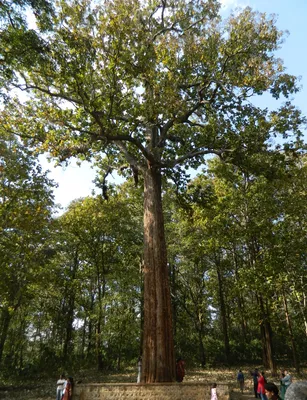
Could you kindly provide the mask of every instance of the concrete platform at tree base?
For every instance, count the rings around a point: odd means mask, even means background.
[[[200,383],[190,382],[184,383],[166,383],[144,384],[101,384],[103,383],[79,384],[75,385],[73,399],[76,400],[118,400],[122,399],[139,400],[210,400],[211,396],[210,392],[211,386],[207,383]],[[217,383],[217,392],[219,400],[230,400],[230,389],[227,383]]]

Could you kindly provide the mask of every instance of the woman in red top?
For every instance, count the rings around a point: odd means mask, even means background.
[[[265,384],[266,382],[264,376],[264,372],[259,373],[258,382],[257,392],[260,396],[261,400],[267,400],[267,398],[265,394]]]
[[[182,382],[185,375],[185,364],[182,358],[178,358],[176,364],[176,378],[177,382]]]
[[[72,378],[69,377],[66,382],[66,383],[63,395],[62,400],[71,400],[72,396],[73,385],[73,381]]]

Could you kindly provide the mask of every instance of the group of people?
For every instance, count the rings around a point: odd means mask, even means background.
[[[266,382],[268,383],[264,383],[264,393],[261,398],[261,399],[270,400],[281,400],[281,399],[278,395],[278,387],[272,382]],[[238,374],[237,379],[240,385],[240,389],[243,393],[244,387],[244,375],[241,370],[240,370]],[[212,386],[211,391],[211,400],[218,400],[216,388],[217,386],[215,382]],[[261,373],[261,376],[264,377],[263,373]],[[242,387],[242,383],[243,381],[243,385]]]
[[[256,367],[255,370],[250,372],[253,380],[253,386],[255,398],[259,398],[262,400],[285,400],[285,394],[292,381],[291,375],[285,370],[281,371],[280,378],[280,391],[278,388],[273,382],[267,382],[264,371],[259,371]],[[66,382],[70,382],[70,377],[65,381],[62,375],[58,383],[57,400],[70,400],[71,398],[72,385],[68,384],[68,387]],[[182,358],[179,357],[176,362],[176,382],[182,382],[185,375],[185,364]],[[237,379],[241,393],[243,393],[245,380],[244,374],[241,369],[240,369],[237,375]],[[211,388],[211,400],[218,400],[217,393],[217,385],[215,382]],[[138,363],[138,373],[137,382],[140,384],[142,363],[142,358],[139,356]],[[62,396],[59,394],[62,389]]]
[[[72,398],[73,384],[73,379],[74,378],[70,377],[65,378],[64,374],[61,374],[57,382],[56,396],[56,400],[71,400]]]
[[[292,382],[291,375],[285,370],[281,371],[280,380],[280,392],[277,386],[273,383],[267,383],[264,371],[260,372],[257,368],[253,371],[251,371],[251,374],[253,381],[254,392],[255,398],[260,398],[261,400],[272,399],[279,399],[284,400],[286,391]],[[271,391],[273,397],[268,397],[267,391],[270,394]]]

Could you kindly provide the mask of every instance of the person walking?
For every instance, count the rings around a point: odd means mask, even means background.
[[[257,392],[260,396],[261,400],[267,400],[267,398],[265,394],[265,383],[266,383],[264,375],[265,375],[264,371],[263,371],[259,373],[258,382]]]
[[[240,369],[237,375],[237,380],[239,384],[239,388],[241,392],[242,393],[243,393],[244,387],[244,375],[241,369]]]
[[[217,384],[215,383],[213,383],[211,390],[211,400],[218,400],[217,393]]]

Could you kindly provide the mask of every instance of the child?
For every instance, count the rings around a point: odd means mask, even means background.
[[[216,390],[217,384],[215,383],[213,383],[211,390],[211,400],[218,400],[217,393],[217,388]]]

